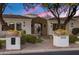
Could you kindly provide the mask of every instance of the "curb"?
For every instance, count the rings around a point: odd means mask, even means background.
[[[45,49],[33,50],[24,50],[12,51],[8,51],[0,52],[0,55],[4,55],[11,54],[16,54],[14,55],[18,54],[29,53],[34,53],[47,52],[53,52],[66,51],[72,51],[79,50],[79,48],[61,48],[59,49]]]

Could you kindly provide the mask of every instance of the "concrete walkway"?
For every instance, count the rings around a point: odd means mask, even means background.
[[[70,44],[70,46],[68,47],[62,48],[54,47],[53,44],[53,40],[51,39],[44,39],[42,43],[32,44],[30,43],[26,43],[25,45],[22,45],[22,49],[21,50],[11,51],[4,50],[0,50],[0,54],[17,54],[30,53],[43,52],[50,52],[53,51],[51,52],[56,51],[68,51],[75,50],[79,50],[79,45],[74,44]]]

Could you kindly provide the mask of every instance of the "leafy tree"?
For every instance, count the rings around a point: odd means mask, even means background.
[[[40,3],[41,6],[44,8],[48,8],[46,9],[51,12],[55,19],[57,20],[58,24],[58,29],[64,27],[62,25],[64,25],[66,28],[66,26],[71,19],[72,21],[72,19],[78,10],[79,4],[77,3],[65,3],[67,4],[63,3]],[[28,4],[23,4],[25,10],[30,10],[28,9],[33,8],[37,6],[38,5],[40,4],[38,4],[36,3],[37,4],[33,3],[32,4],[30,3]],[[60,16],[62,13],[67,14],[63,24],[61,25],[61,18]]]
[[[7,5],[8,4],[2,3],[0,3],[0,20],[1,24],[6,24],[4,20],[3,19],[3,13]]]
[[[3,20],[3,13],[7,5],[7,3],[0,3],[0,21],[2,25],[5,25],[5,27],[3,28],[8,29],[7,27],[8,27],[7,23]]]
[[[63,3],[24,3],[23,5],[25,10],[27,11],[31,8],[35,8],[37,5],[41,5],[45,10],[46,7],[48,11],[50,11],[57,21],[58,23],[58,28],[62,28],[62,25],[63,25],[66,27],[67,23],[72,20],[72,19],[78,10],[79,6],[79,4],[77,3],[65,3],[67,4]],[[3,19],[3,13],[7,5],[7,3],[0,3],[0,20],[1,24],[7,26],[4,28],[8,27],[6,23]],[[66,17],[66,18],[63,24],[62,24],[61,26],[61,17],[60,16],[62,13],[67,14]]]

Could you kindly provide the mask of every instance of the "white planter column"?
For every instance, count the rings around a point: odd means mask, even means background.
[[[57,47],[68,47],[69,45],[69,36],[63,35],[59,36],[55,35],[53,35],[53,45]]]
[[[16,50],[21,49],[20,37],[6,37],[6,50]]]

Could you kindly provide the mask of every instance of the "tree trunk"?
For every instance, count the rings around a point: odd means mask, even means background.
[[[7,31],[9,28],[7,24],[3,19],[3,15],[1,13],[0,15],[0,19],[1,25],[2,25],[6,26],[4,27]]]
[[[62,29],[65,30],[66,29],[66,25],[62,24],[58,24],[58,29]]]
[[[61,25],[60,18],[57,19],[58,23],[58,29],[61,29]]]
[[[6,24],[4,20],[3,21],[3,17],[1,13],[0,16],[0,21],[2,25],[5,24]]]

